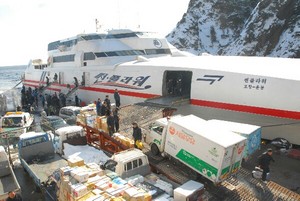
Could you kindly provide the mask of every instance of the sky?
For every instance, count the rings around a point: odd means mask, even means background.
[[[188,4],[190,0],[86,0],[82,1],[72,0],[0,0],[0,24],[1,28],[0,39],[0,66],[27,65],[30,59],[41,59],[45,60],[47,57],[47,49],[48,43],[58,40],[64,39],[75,36],[82,33],[96,33],[96,27],[95,18],[99,21],[99,32],[107,30],[122,28],[127,28],[144,31],[155,31],[165,36],[175,28],[178,21],[180,21],[183,15],[187,10]]]

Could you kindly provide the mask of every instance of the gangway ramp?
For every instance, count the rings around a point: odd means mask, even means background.
[[[79,89],[79,86],[78,86],[76,87],[75,87],[69,91],[66,95],[66,98],[68,98],[73,94]]]
[[[148,99],[144,102],[150,105],[151,104],[155,106],[155,105],[159,106],[177,106],[185,104],[189,104],[190,100],[188,96],[162,96],[154,98],[150,99]]]

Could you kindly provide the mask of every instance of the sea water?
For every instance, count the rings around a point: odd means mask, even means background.
[[[16,86],[16,84],[20,82],[21,78],[21,77],[24,73],[26,68],[26,66],[3,66],[1,67],[0,68],[0,93],[4,92],[11,89]],[[20,87],[23,85],[20,85],[16,87]]]
[[[21,104],[21,95],[20,90],[21,92],[22,83],[18,85],[16,84],[20,83],[22,75],[23,75],[26,68],[26,66],[2,66],[4,67],[0,67],[0,102],[1,106],[0,109],[0,113],[1,115],[8,111],[15,111],[17,107],[17,106]],[[4,100],[6,100],[6,104],[5,105]]]

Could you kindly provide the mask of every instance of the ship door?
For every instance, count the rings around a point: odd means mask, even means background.
[[[63,72],[59,72],[59,77],[58,78],[59,84],[64,84],[64,73]]]
[[[192,76],[192,72],[190,71],[165,71],[164,76],[163,87],[162,92],[163,90],[163,96],[174,96],[181,97],[190,98],[191,86]]]
[[[90,72],[83,72],[81,84],[83,85],[81,86],[90,86]]]

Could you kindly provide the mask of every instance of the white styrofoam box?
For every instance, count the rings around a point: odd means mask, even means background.
[[[127,178],[126,179],[127,182],[132,185],[136,185],[136,184],[144,182],[144,177],[143,176],[138,174],[139,175],[135,175],[131,177]]]
[[[152,200],[155,201],[170,201],[170,195],[169,195],[165,193],[159,196]]]
[[[154,185],[167,193],[172,196],[173,194],[173,188],[172,184],[171,184],[160,179],[158,179]]]
[[[201,183],[191,180],[187,182],[175,189],[174,190],[174,201],[183,201],[187,200],[187,198],[197,191],[203,189],[204,187],[205,186]]]

